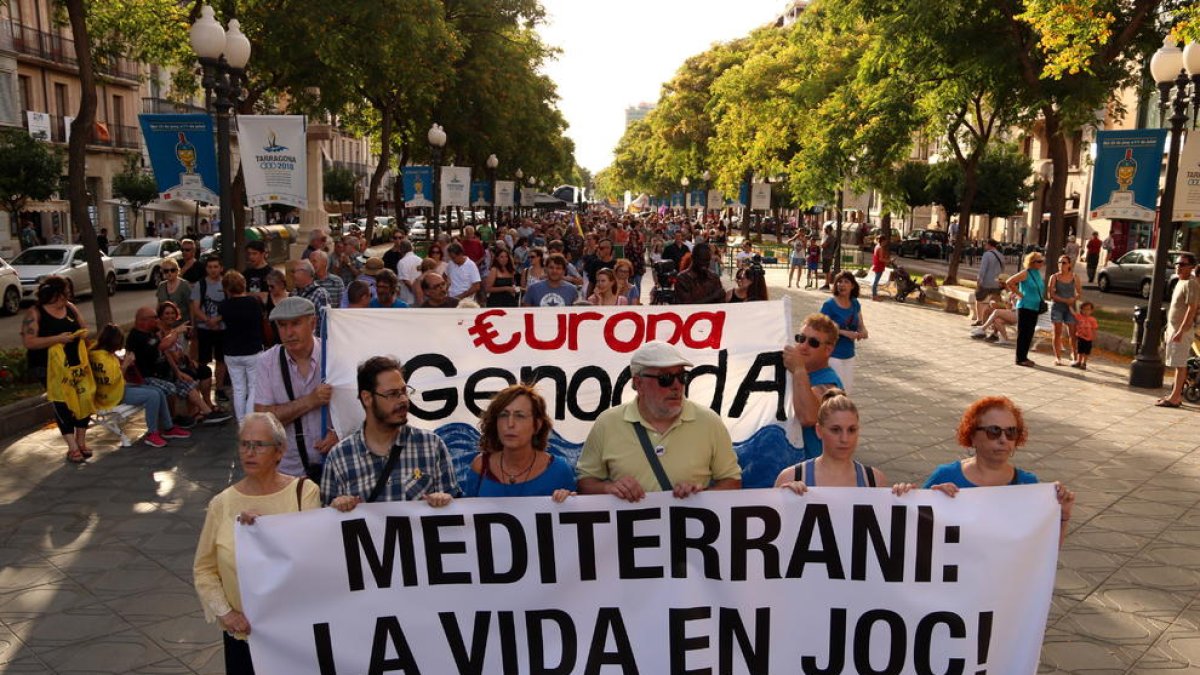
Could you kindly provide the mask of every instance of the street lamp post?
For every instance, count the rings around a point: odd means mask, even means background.
[[[1167,108],[1171,108],[1169,144],[1166,179],[1158,211],[1159,230],[1156,245],[1147,319],[1142,345],[1130,368],[1129,385],[1142,388],[1161,388],[1164,377],[1164,364],[1159,351],[1163,328],[1163,301],[1166,281],[1166,263],[1175,233],[1173,217],[1180,156],[1180,146],[1188,115],[1189,101],[1195,118],[1200,107],[1200,44],[1193,41],[1183,51],[1168,37],[1152,58],[1150,66],[1152,74],[1159,87],[1161,111],[1165,116]]]
[[[495,154],[490,154],[486,161],[486,166],[488,174],[489,187],[491,192],[490,207],[489,211],[491,224],[494,228],[496,221],[496,171],[499,161]]]
[[[222,241],[222,261],[225,269],[235,269],[237,260],[236,235],[234,228],[232,201],[230,113],[241,101],[245,67],[251,54],[251,43],[241,31],[238,20],[230,19],[227,31],[216,21],[212,7],[205,5],[201,10],[201,16],[190,29],[191,46],[199,58],[203,73],[202,83],[206,91],[206,99],[211,99],[216,113],[219,186],[220,192],[220,230]]]
[[[522,169],[518,168],[514,174],[516,180],[514,182],[514,210],[515,216],[519,219],[522,215],[521,211],[522,201],[522,185],[521,181],[524,176]]]
[[[690,183],[689,177],[685,176],[680,179],[681,191],[681,211],[685,218],[688,216],[687,203],[687,199],[688,195],[687,190]]]
[[[709,214],[708,211],[709,193],[711,186],[711,177],[712,175],[710,171],[706,169],[702,175],[704,183],[703,188],[703,193],[704,203],[702,204],[703,212],[706,219]]]
[[[441,184],[441,172],[442,152],[447,140],[446,133],[440,125],[433,123],[427,134],[427,138],[430,148],[433,167],[433,212],[434,238],[436,239],[440,234]]]
[[[535,204],[534,202],[536,194],[534,188],[536,184],[536,178],[531,174],[527,179],[527,183],[529,187],[529,215],[532,216],[535,214]]]

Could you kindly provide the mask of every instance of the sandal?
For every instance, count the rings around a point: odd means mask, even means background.
[[[82,447],[78,449],[81,455],[85,458],[89,458],[93,457],[94,453],[90,448]]]
[[[1182,407],[1182,402],[1173,402],[1168,399],[1160,399],[1154,404],[1156,407],[1171,408],[1178,408]]]
[[[81,464],[86,462],[87,458],[78,448],[74,450],[69,450],[66,457],[67,461],[74,464]]]

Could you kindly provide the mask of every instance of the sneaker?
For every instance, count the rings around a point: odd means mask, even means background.
[[[986,341],[990,343],[996,343],[1000,342],[1000,337],[996,334],[992,334],[985,338]]]
[[[176,426],[161,433],[161,437],[168,439],[185,439],[191,437],[191,432]]]
[[[985,332],[982,328],[978,328],[971,331],[970,336],[974,339],[983,339],[987,336]]]
[[[225,411],[218,409],[214,409],[212,413],[205,417],[203,424],[208,425],[212,425],[224,423],[233,417],[233,415]]]
[[[173,428],[180,429],[191,429],[194,425],[194,418],[186,416],[177,416],[172,419],[174,426]]]
[[[144,443],[153,447],[160,448],[167,446],[167,442],[158,432],[153,432],[151,433],[147,433],[143,438]]]

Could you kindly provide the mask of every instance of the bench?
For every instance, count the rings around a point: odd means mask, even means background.
[[[875,273],[868,269],[865,277],[856,277],[861,292],[870,292],[874,282]],[[879,287],[882,291],[887,289],[891,285],[892,268],[885,268],[882,273],[879,280]]]
[[[954,300],[966,305],[968,309],[968,316],[973,321],[977,321],[975,294],[975,290],[964,286],[952,285],[943,285],[938,289],[943,298]]]
[[[119,404],[111,409],[93,412],[93,418],[96,423],[109,431],[120,439],[120,447],[129,447],[133,444],[123,429],[124,424],[136,414],[143,411],[143,407],[130,404]]]
[[[1034,334],[1034,339],[1030,350],[1035,352],[1043,340],[1053,340],[1053,323],[1051,320],[1049,311],[1039,315]]]

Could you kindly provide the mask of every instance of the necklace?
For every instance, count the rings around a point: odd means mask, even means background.
[[[518,482],[518,479],[530,473],[537,461],[536,451],[532,457],[529,465],[522,470],[515,473],[511,473],[506,470],[504,466],[504,454],[501,452],[500,461],[500,468],[507,480],[509,484],[514,484]]]

